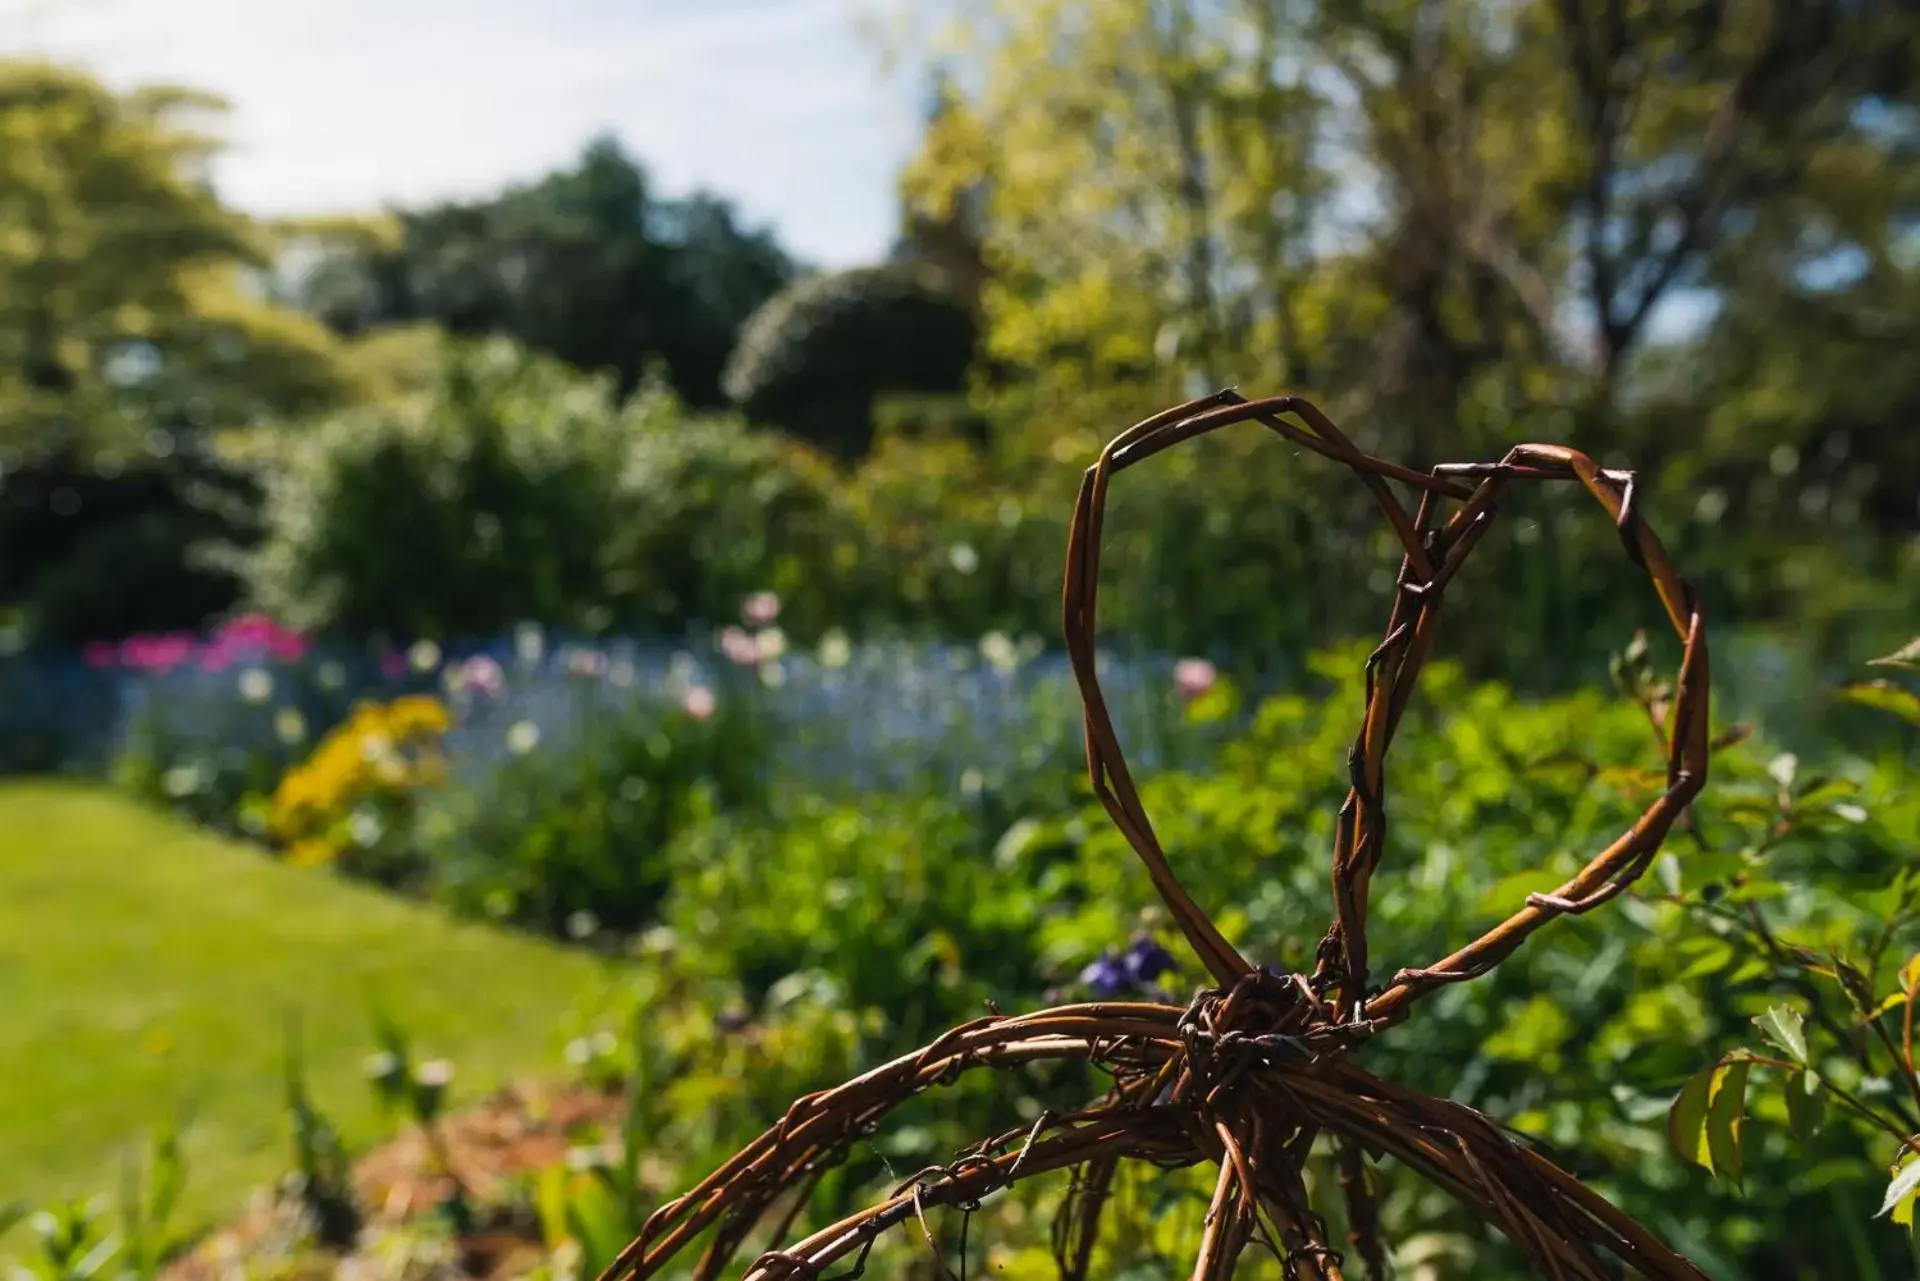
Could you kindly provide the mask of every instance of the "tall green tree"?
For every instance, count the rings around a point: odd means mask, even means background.
[[[1316,159],[1322,102],[1307,82],[1308,67],[1286,56],[1300,27],[1280,6],[1236,0],[1223,4],[985,0],[966,9],[952,56],[961,98],[938,113],[907,176],[907,194],[922,217],[939,220],[964,199],[977,199],[989,277],[981,293],[988,359],[1011,370],[1008,412],[1047,420],[1062,456],[1087,453],[1112,416],[1225,374],[1260,383],[1308,373],[1327,329],[1324,283],[1306,235],[1328,187]]]
[[[196,564],[191,549],[203,540],[250,538],[252,489],[214,456],[214,439],[259,421],[329,408],[359,398],[374,380],[342,342],[308,315],[273,301],[260,279],[286,240],[287,228],[265,225],[222,203],[205,179],[220,103],[206,95],[172,87],[117,94],[83,73],[42,63],[0,60],[0,612],[21,618],[34,638],[64,643],[147,628],[191,626],[234,599],[233,577]]]
[[[264,416],[315,409],[353,394],[353,378],[337,339],[300,312],[263,299],[251,280],[276,251],[274,230],[223,204],[205,180],[205,166],[219,145],[204,123],[221,105],[205,94],[169,87],[117,94],[83,73],[36,62],[0,61],[0,442],[13,464],[74,442],[122,450],[154,428],[171,433],[246,424]]]
[[[975,0],[954,5],[959,103],[937,119],[910,174],[916,197],[936,213],[962,193],[982,189],[987,350],[1015,371],[1021,411],[1057,423],[1088,385],[1130,388],[1116,398],[1138,404],[1222,380],[1317,391],[1374,441],[1420,458],[1498,443],[1530,413],[1575,409],[1609,442],[1634,398],[1635,361],[1676,301],[1703,309],[1741,286],[1735,264],[1769,259],[1766,228],[1878,219],[1867,241],[1885,239],[1914,173],[1914,154],[1886,137],[1909,136],[1920,34],[1911,8],[1830,0],[1638,4],[1623,0],[1091,0],[1032,4]]]
[[[740,324],[793,275],[793,265],[768,232],[744,227],[729,203],[702,192],[681,200],[661,200],[652,190],[645,169],[610,138],[590,143],[576,164],[483,200],[446,203],[401,213],[402,242],[389,249],[356,248],[320,256],[294,294],[340,332],[357,333],[395,323],[431,320],[460,335],[501,335],[559,357],[585,371],[612,373],[623,392],[636,387],[650,362],[663,363],[676,390],[692,405],[721,404],[720,375]]]
[[[1642,345],[1658,307],[1678,289],[1736,290],[1780,265],[1782,227],[1800,224],[1799,252],[1880,255],[1900,217],[1912,217],[1914,109],[1920,85],[1920,16],[1908,5],[1860,5],[1847,0],[1748,0],[1744,3],[1631,4],[1626,0],[1554,0],[1549,41],[1564,68],[1562,95],[1571,137],[1569,227],[1577,249],[1576,291],[1583,310],[1594,396],[1601,409],[1611,408],[1628,358]]]

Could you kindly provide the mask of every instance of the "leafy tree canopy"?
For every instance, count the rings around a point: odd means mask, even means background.
[[[730,203],[705,193],[664,201],[653,192],[643,167],[610,138],[590,143],[576,164],[484,200],[446,203],[400,213],[403,236],[395,247],[354,246],[323,254],[296,286],[293,295],[339,331],[351,334],[398,322],[434,321],[457,334],[506,336],[588,371],[612,373],[622,393],[638,387],[649,361],[662,362],[678,394],[696,407],[719,404],[721,370],[741,322],[792,276],[793,265],[768,232],[744,227]]]
[[[221,105],[203,94],[161,86],[118,95],[83,73],[33,62],[0,61],[0,452],[4,468],[68,444],[125,451],[157,429],[168,433],[242,425],[267,415],[302,412],[336,403],[356,390],[339,341],[308,316],[264,298],[251,275],[270,261],[280,232],[222,204],[201,175],[218,142],[197,123]]]

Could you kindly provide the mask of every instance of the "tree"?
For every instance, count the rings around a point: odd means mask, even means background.
[[[956,392],[962,389],[975,346],[975,322],[971,309],[923,271],[905,265],[856,269],[804,279],[768,301],[744,327],[723,381],[728,395],[751,420],[780,428],[844,457],[858,457],[871,441],[876,397],[887,392]]]
[[[987,350],[1015,370],[1009,413],[1073,426],[1091,385],[1133,405],[1225,380],[1316,391],[1380,447],[1422,458],[1509,436],[1523,416],[1556,409],[1586,410],[1592,432],[1616,431],[1632,363],[1666,304],[1687,290],[1719,295],[1733,283],[1723,267],[1759,253],[1764,225],[1789,209],[1845,222],[1830,206],[1841,188],[1858,211],[1880,208],[1880,230],[1847,233],[1884,238],[1894,194],[1912,185],[1915,157],[1886,143],[1888,132],[1910,136],[1920,27],[1910,8],[1837,1],[1632,5],[1623,0],[1156,0],[1152,4],[955,2],[961,33],[951,103],[938,113],[910,173],[913,192],[936,215],[965,193],[984,190],[979,228],[993,276],[983,291]]]
[[[951,81],[953,99],[936,115],[907,176],[908,196],[923,217],[940,218],[963,199],[974,198],[990,276],[982,291],[983,355],[1008,373],[987,391],[1006,419],[1047,423],[1047,439],[1030,442],[1043,453],[1084,458],[1101,432],[1130,413],[1219,379],[1265,384],[1320,382],[1329,345],[1350,322],[1341,309],[1371,301],[1329,290],[1335,275],[1316,241],[1332,186],[1325,162],[1325,104],[1299,51],[1308,28],[1296,7],[1246,0],[1217,4],[1164,0],[1149,4],[984,1],[965,10]]]
[[[358,333],[400,322],[435,321],[458,335],[504,335],[590,372],[611,372],[623,394],[638,385],[650,361],[663,363],[676,390],[692,405],[711,406],[720,403],[720,374],[739,325],[791,276],[792,265],[768,232],[743,228],[729,203],[702,192],[675,202],[656,198],[643,167],[608,137],[590,143],[576,165],[478,202],[452,202],[401,213],[402,243],[388,250],[355,248],[322,256],[302,280],[296,295],[339,332]]]
[[[191,627],[235,598],[234,578],[196,563],[191,549],[203,540],[250,538],[252,490],[214,455],[216,436],[273,417],[306,413],[355,399],[368,384],[344,345],[310,318],[263,296],[255,281],[282,242],[282,233],[222,204],[200,175],[217,142],[196,123],[220,105],[205,95],[167,87],[117,95],[82,73],[39,63],[0,61],[0,603],[21,614],[37,641],[68,642],[150,628]]]
[[[191,121],[221,104],[205,95],[168,87],[117,95],[84,74],[40,63],[0,61],[0,447],[12,454],[11,465],[74,443],[126,452],[153,430],[172,434],[247,424],[269,415],[300,412],[338,402],[354,390],[339,343],[313,320],[259,298],[248,277],[271,261],[275,231],[223,205],[199,175],[217,143]]]
[[[1846,0],[1770,0],[1749,4],[1630,5],[1624,0],[1557,0],[1553,7],[1557,47],[1567,71],[1574,154],[1571,223],[1579,254],[1579,296],[1588,313],[1595,401],[1610,410],[1625,360],[1641,343],[1658,306],[1678,289],[1712,285],[1711,260],[1738,261],[1767,237],[1770,214],[1783,208],[1827,204],[1821,223],[1831,227],[1833,209],[1824,197],[1837,177],[1857,196],[1863,179],[1883,190],[1912,170],[1887,152],[1884,128],[1889,104],[1913,105],[1920,20],[1909,7],[1862,5]],[[1846,231],[1870,249],[1887,238],[1886,210],[1874,226],[1853,218]]]

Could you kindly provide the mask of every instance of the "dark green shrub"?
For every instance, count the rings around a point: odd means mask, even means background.
[[[124,465],[101,464],[69,450],[38,458],[12,471],[0,464],[0,602],[21,611],[30,640],[39,645],[71,648],[89,641],[192,628],[234,604],[240,585],[230,572],[203,562],[197,554],[204,543],[242,544],[254,537],[259,495],[253,483],[193,440],[179,447],[166,439],[164,457],[144,456]]]
[[[620,480],[620,512],[605,553],[605,583],[613,616],[627,626],[676,634],[695,622],[716,626],[735,620],[743,598],[760,589],[776,591],[783,601],[782,625],[805,634],[845,620],[837,611],[843,603],[837,582],[860,557],[860,535],[833,470],[807,449],[777,435],[749,430],[734,420],[678,419],[651,423],[633,437]]]
[[[648,415],[678,413],[664,397],[644,396],[622,409],[605,380],[583,378],[554,361],[499,341],[451,350],[438,388],[402,402],[348,411],[281,437],[265,465],[267,534],[263,546],[245,561],[254,598],[277,617],[311,628],[432,637],[495,635],[522,619],[579,625],[602,598],[601,554],[619,519],[616,505],[627,442]]]
[[[806,279],[773,296],[745,325],[722,380],[726,395],[754,421],[779,427],[844,457],[859,456],[870,444],[876,396],[886,392],[952,392],[962,388],[975,346],[976,324],[972,311],[920,272],[899,265],[856,269]]]

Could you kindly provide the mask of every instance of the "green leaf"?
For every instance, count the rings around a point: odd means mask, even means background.
[[[1802,1015],[1787,1005],[1773,1006],[1765,1013],[1752,1020],[1766,1041],[1785,1052],[1795,1062],[1805,1065],[1808,1061],[1808,1051]]]
[[[1700,949],[1699,955],[1689,962],[1677,977],[1682,982],[1723,971],[1737,959],[1734,950],[1726,941],[1714,939]]]
[[[1725,1065],[1717,1077],[1706,1119],[1706,1138],[1716,1177],[1725,1174],[1738,1186],[1741,1174],[1741,1133],[1744,1119],[1746,1091],[1751,1064],[1745,1060],[1738,1060]]]
[[[1846,685],[1840,688],[1839,695],[1846,700],[1893,714],[1913,724],[1920,725],[1920,696],[1906,688],[1883,679]]]
[[[1689,1079],[1670,1109],[1668,1121],[1668,1135],[1673,1149],[1685,1161],[1698,1165],[1711,1172],[1713,1168],[1712,1156],[1705,1139],[1705,1128],[1714,1079],[1722,1065],[1715,1064],[1701,1070]]]
[[[1790,1128],[1803,1144],[1809,1142],[1817,1133],[1823,1120],[1825,1098],[1821,1077],[1817,1072],[1810,1070],[1789,1075],[1784,1082],[1785,1100]]]
[[[1868,661],[1868,666],[1887,666],[1920,671],[1920,636],[1916,636],[1891,654]]]
[[[1886,997],[1875,1007],[1858,1020],[1858,1025],[1863,1026],[1889,1012],[1905,1005],[1910,997],[1904,992],[1896,992]]]
[[[1917,953],[1904,964],[1900,972],[1900,980],[1902,991],[1908,993],[1912,993],[1920,989],[1920,953]]]
[[[1917,1191],[1920,1191],[1920,1162],[1909,1152],[1888,1187],[1881,1208],[1874,1217],[1881,1217],[1904,1205],[1907,1209],[1909,1226],[1911,1221],[1911,1205]]]

